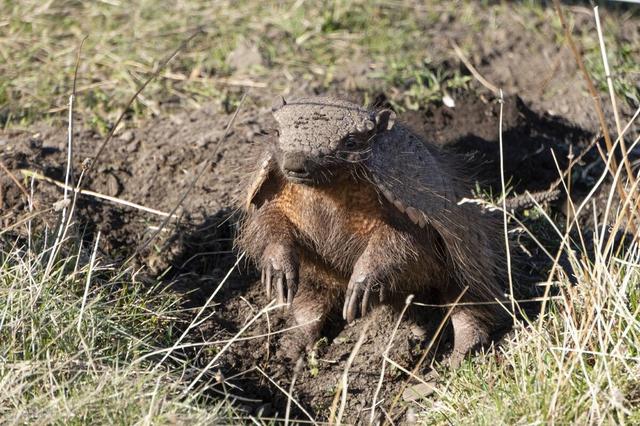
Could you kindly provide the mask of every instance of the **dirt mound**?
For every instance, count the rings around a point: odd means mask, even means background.
[[[153,244],[138,255],[137,260],[150,268],[146,270],[185,294],[185,304],[198,308],[212,293],[237,260],[233,252],[234,200],[239,196],[246,166],[256,155],[273,124],[268,108],[244,107],[226,141],[221,140],[230,115],[212,108],[152,121],[144,128],[127,130],[112,141],[84,187],[118,199],[131,201],[163,212],[170,212],[191,184],[195,175],[206,165],[206,171],[178,212],[179,219],[172,221]],[[550,149],[554,151],[560,167],[566,167],[570,144],[575,156],[589,144],[593,135],[561,119],[535,112],[517,98],[508,98],[504,105],[503,121],[506,173],[517,192],[545,190],[557,179],[558,173]],[[468,156],[470,173],[476,173],[487,191],[499,192],[498,102],[474,97],[459,99],[456,108],[438,106],[405,115],[404,120],[434,142]],[[214,385],[215,392],[233,393],[248,411],[282,416],[289,399],[262,371],[287,390],[292,376],[291,366],[278,363],[274,357],[283,333],[236,341],[211,368],[222,373],[235,388],[226,390]],[[337,320],[327,329],[328,339],[306,363],[293,391],[301,407],[317,419],[326,418],[347,360],[368,319],[364,319],[349,327]],[[114,261],[129,256],[155,231],[164,217],[82,194],[76,211],[77,229],[90,241],[97,229],[103,233],[102,252]],[[241,263],[232,273],[214,299],[213,316],[190,334],[190,342],[224,342],[237,334],[267,303],[251,266]],[[41,127],[34,130],[0,133],[4,147],[0,159],[18,177],[24,168],[63,182],[66,136],[64,129]],[[383,307],[373,312],[365,340],[350,370],[347,420],[356,421],[365,417],[379,378],[382,352],[389,341],[396,318]],[[404,320],[394,338],[390,359],[411,371],[431,335],[418,336],[413,322]],[[29,211],[24,195],[4,173],[0,177],[0,226],[9,226]],[[74,161],[75,179],[79,177],[82,161],[93,156],[102,139],[92,132],[80,130],[75,133]],[[278,332],[289,325],[281,313],[274,312],[257,319],[242,337]],[[389,369],[379,396],[387,408],[408,377],[398,369]],[[34,182],[36,209],[45,209],[61,198],[61,189],[40,179]],[[601,171],[595,151],[587,154],[574,170],[582,177],[576,181],[577,188]],[[205,366],[226,343],[207,344],[214,347],[187,353]],[[218,143],[222,145],[210,166],[206,161]],[[294,403],[292,413],[303,420],[305,413]],[[531,273],[538,269],[535,250],[531,255]],[[49,224],[54,225],[55,215],[50,211]]]

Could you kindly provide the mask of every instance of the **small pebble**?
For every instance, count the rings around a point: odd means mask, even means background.
[[[134,141],[126,145],[125,150],[127,153],[131,153],[137,151],[139,145],[139,141]]]
[[[211,141],[210,137],[206,136],[199,137],[195,142],[196,146],[202,148],[209,144]]]
[[[427,332],[425,328],[415,323],[410,326],[410,330],[413,335],[417,338],[421,338],[426,336]]]
[[[126,130],[121,134],[119,138],[125,142],[130,142],[134,140],[135,136],[134,132],[131,130]]]
[[[416,424],[417,422],[417,416],[414,409],[411,407],[407,409],[405,420],[406,420],[406,424]]]
[[[108,173],[107,178],[107,194],[114,197],[118,195],[119,191],[119,183],[117,179],[114,175]]]

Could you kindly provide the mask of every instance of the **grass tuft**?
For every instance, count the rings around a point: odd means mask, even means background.
[[[170,345],[174,337],[173,323],[179,320],[178,297],[159,286],[140,282],[130,268],[104,264],[100,257],[92,265],[89,252],[66,244],[60,261],[46,274],[48,252],[41,241],[35,242],[31,250],[21,241],[4,240],[0,243],[0,375],[0,424],[32,422],[74,424],[116,423],[131,424],[140,421],[151,423],[183,421],[214,422],[227,413],[221,403],[203,405],[204,397],[195,390],[187,401],[179,396],[186,386],[180,379],[188,370],[188,364],[176,357],[161,369],[156,369],[154,360],[136,362],[141,356]]]

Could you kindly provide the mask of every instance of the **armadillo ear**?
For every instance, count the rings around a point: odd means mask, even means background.
[[[395,112],[389,109],[382,109],[376,113],[375,122],[376,120],[376,128],[377,132],[382,132],[387,130],[391,130],[395,122],[396,116]]]

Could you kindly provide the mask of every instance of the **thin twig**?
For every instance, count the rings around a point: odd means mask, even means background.
[[[353,362],[363,343],[373,319],[371,317],[365,324],[361,332],[358,340],[354,346],[344,368],[340,383],[337,388],[331,408],[330,413],[330,423],[333,424],[340,425],[342,417],[344,414],[344,410],[346,406],[348,389],[348,376],[349,370]],[[338,400],[340,400],[340,405],[336,419],[336,411]]]
[[[460,293],[441,321],[419,360],[416,364],[411,372],[412,376],[416,376],[422,365],[436,341],[444,327],[447,323],[453,311],[468,289],[466,286]],[[391,417],[393,417],[393,411],[403,393],[408,385],[409,377],[404,382],[400,390],[395,397],[388,411]]]
[[[484,78],[468,59],[466,57],[460,48],[455,42],[456,41],[451,40],[451,44],[456,54],[460,60],[467,68],[476,79],[486,88],[492,92],[496,95],[498,95],[500,91],[497,87]]]
[[[105,200],[116,204],[125,206],[163,217],[168,217],[169,213],[158,210],[125,200],[99,193],[94,191],[69,187],[63,183],[33,171],[25,169],[18,170],[26,176],[31,177],[37,180],[41,180],[52,184],[62,188],[72,190],[74,193]],[[175,215],[173,216],[177,218],[179,216]]]
[[[88,37],[84,37],[81,42],[77,52],[76,60],[75,64],[72,91],[69,97],[68,112],[68,132],[67,155],[67,160],[65,176],[65,185],[63,195],[63,199],[62,210],[56,238],[54,241],[45,271],[44,277],[48,276],[57,255],[60,242],[64,240],[68,224],[71,222],[72,210],[69,210],[69,220],[67,220],[67,209],[69,205],[68,192],[69,182],[71,178],[73,165],[73,114],[74,102],[76,94],[76,84],[82,48],[87,38]]]
[[[375,409],[377,405],[377,399],[383,383],[386,367],[386,360],[388,357],[395,336],[405,313],[411,304],[414,298],[413,294],[409,295],[405,301],[405,305],[399,316],[386,348],[383,354],[383,359],[382,366],[378,383],[374,394],[372,403],[369,423],[372,425],[375,420]]]
[[[26,222],[28,222],[32,219],[40,215],[50,212],[54,210],[54,207],[51,207],[44,210],[36,211],[35,213],[31,213],[25,217],[0,231],[0,236],[16,228],[22,224]],[[28,234],[31,235],[31,233]]]
[[[260,367],[256,366],[256,370],[260,373],[275,386],[286,396],[291,399],[292,402],[308,417],[310,422],[315,425],[318,424],[309,412],[294,398],[283,388],[268,375],[263,371]]]
[[[30,199],[29,194],[26,189],[18,180],[12,172],[6,167],[2,161],[0,161],[0,169],[2,169],[10,178],[27,198],[28,201]]]
[[[255,340],[286,333],[295,330],[303,328],[307,326],[318,322],[319,318],[318,318],[271,332],[263,333],[249,336],[230,339],[215,340],[195,343],[175,344],[168,348],[159,349],[148,353],[135,360],[136,364],[146,359],[154,357],[161,354],[176,350],[200,347],[206,347],[216,345],[226,344],[232,341],[238,342]],[[197,323],[191,323],[190,328],[192,329],[203,323],[207,319],[211,316],[207,316]],[[278,309],[287,305],[277,305]]]
[[[495,305],[503,305],[506,303],[510,303],[511,299],[506,300],[496,300],[492,301],[472,302],[444,303],[446,304],[432,304],[417,302],[412,303],[417,306],[429,307],[436,308],[446,308],[456,306],[472,306]],[[549,297],[537,297],[526,299],[516,299],[515,302],[519,304],[524,303],[535,303],[543,301],[550,301],[562,299],[560,296],[553,296]]]
[[[211,163],[213,163],[222,144],[227,138],[240,110],[243,105],[247,95],[245,91],[234,113],[228,122],[223,135],[217,143],[208,159],[206,159],[200,171],[192,181],[187,189],[178,201],[167,217],[163,221],[155,232],[145,241],[135,251],[128,260],[132,259],[148,246],[160,233],[168,223],[170,219],[176,212],[191,192],[199,180],[204,174]]]
[[[99,229],[98,230],[94,247],[89,265],[86,282],[81,304],[80,311],[78,315],[77,326],[77,330],[79,334],[81,330],[82,319],[86,305],[92,274],[94,268],[101,234]]]
[[[302,370],[304,357],[300,357],[296,363],[296,365],[294,368],[294,373],[289,387],[289,391],[287,397],[287,402],[285,412],[285,421],[284,426],[288,426],[290,419],[291,403],[293,399],[293,394],[295,383],[297,379],[299,372]]]
[[[515,315],[515,301],[512,273],[509,238],[508,237],[508,224],[506,210],[506,188],[504,168],[504,157],[503,134],[503,115],[504,99],[502,90],[499,90],[499,139],[500,161],[500,171],[502,196],[503,218],[503,227],[505,248],[510,297],[511,301],[511,311],[512,315]]]

